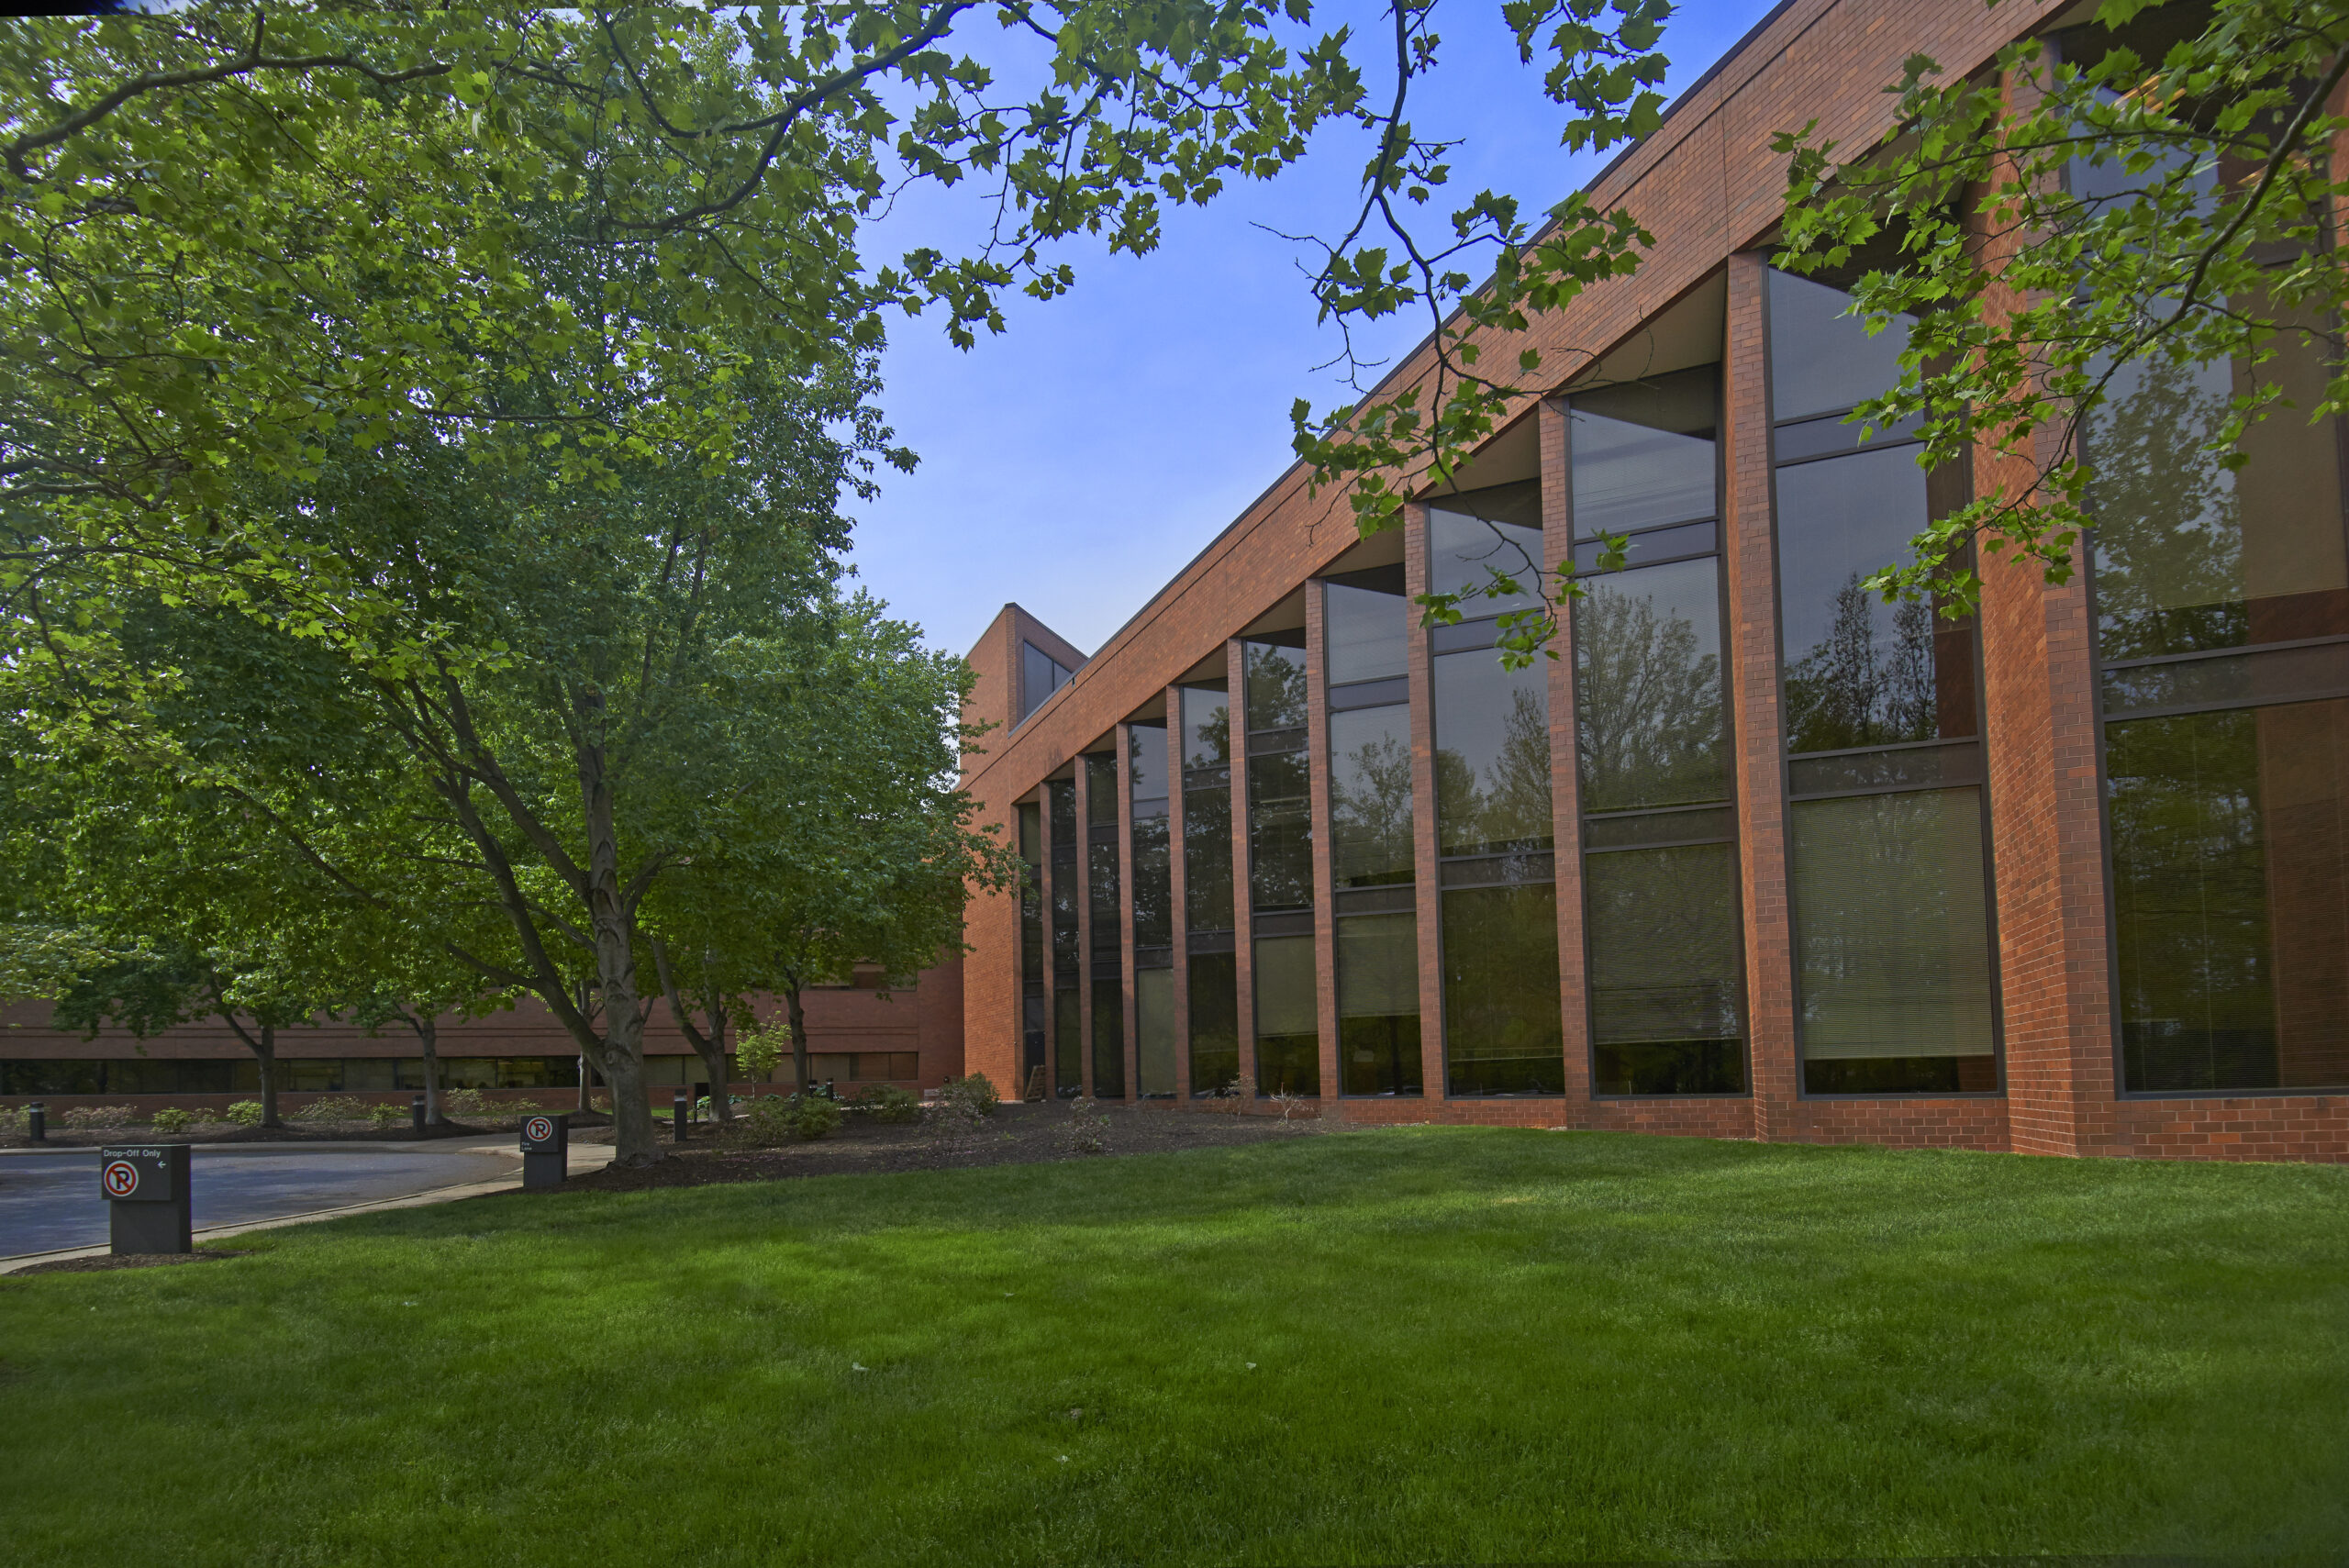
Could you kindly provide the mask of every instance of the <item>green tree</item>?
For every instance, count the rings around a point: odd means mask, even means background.
[[[2330,335],[2349,300],[2349,255],[2324,232],[2349,183],[2331,150],[2349,122],[2334,106],[2349,61],[2349,3],[2322,0],[2105,0],[2058,57],[2037,37],[2009,46],[1989,69],[1951,83],[1930,57],[1911,57],[1900,80],[1898,124],[1878,141],[1847,151],[1805,129],[1777,139],[1791,162],[1780,265],[1809,271],[1871,263],[1854,286],[1854,310],[1874,327],[1913,316],[1900,384],[1852,416],[1873,427],[1919,418],[1926,467],[1969,460],[1979,442],[2013,474],[1919,535],[1914,564],[1885,568],[1867,585],[1889,596],[1938,597],[1948,615],[1969,613],[1979,595],[1975,550],[2036,562],[2050,583],[2067,580],[2089,512],[2196,465],[2178,459],[2199,448],[2210,473],[2240,466],[2244,430],[2267,417],[2315,418],[2349,410],[2349,364]],[[2200,366],[2247,365],[2245,382],[2184,444],[2149,465],[2129,431],[2165,421],[2130,405],[2142,392],[2165,406],[2191,396]],[[2321,395],[2288,408],[2270,361],[2306,344],[2322,360],[2331,381]]]

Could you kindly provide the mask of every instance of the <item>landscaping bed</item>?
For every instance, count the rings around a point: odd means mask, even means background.
[[[720,1123],[697,1124],[687,1145],[664,1145],[665,1159],[650,1167],[608,1167],[570,1178],[565,1190],[625,1191],[821,1175],[950,1169],[1240,1145],[1320,1133],[1324,1125],[1309,1116],[1292,1119],[1140,1106],[1102,1105],[1098,1109],[1100,1151],[1088,1155],[1067,1147],[1072,1109],[1063,1103],[1009,1103],[966,1133],[947,1134],[933,1122],[885,1124],[851,1114],[830,1137],[762,1148],[744,1145]]]

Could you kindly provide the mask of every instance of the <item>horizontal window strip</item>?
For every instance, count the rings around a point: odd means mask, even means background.
[[[1980,784],[1984,775],[1980,742],[1971,740],[1909,745],[1793,758],[1788,764],[1789,795],[1796,800]]]
[[[2106,668],[2103,676],[2103,709],[2108,719],[2321,700],[2349,695],[2349,639],[2326,640],[2208,655],[2191,655]]]

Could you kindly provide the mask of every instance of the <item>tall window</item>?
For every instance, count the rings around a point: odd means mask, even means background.
[[[1053,693],[1071,679],[1071,672],[1050,655],[1023,640],[1021,644],[1021,706],[1019,718],[1021,723]]]
[[[1725,609],[1718,550],[1717,366],[1577,395],[1568,420],[1576,565],[1589,592],[1575,611],[1577,730],[1594,1091],[1602,1095],[1737,1093],[1746,1088],[1741,939],[1728,711],[1721,655]],[[1628,536],[1627,567],[1595,573],[1606,540]]]
[[[1975,628],[1923,603],[1885,604],[1863,586],[1869,573],[1909,556],[1909,541],[1934,516],[1963,503],[1963,474],[1924,474],[1909,433],[1895,428],[1860,446],[1861,426],[1843,422],[1850,409],[1897,380],[1905,333],[1898,326],[1870,338],[1839,289],[1773,271],[1768,294],[1784,695],[1788,747],[1788,855],[1804,1088],[1810,1094],[1982,1093],[1998,1088]]]
[[[1335,886],[1337,993],[1343,1093],[1361,1095],[1416,1095],[1424,1092],[1414,895],[1413,787],[1406,651],[1408,608],[1401,566],[1330,577],[1323,584],[1330,761],[1331,856]]]
[[[1042,868],[1042,828],[1040,805],[1030,802],[1017,806],[1019,842],[1022,864],[1020,891],[1022,1006],[1022,1058],[1019,1094],[1041,1093],[1046,1063],[1047,1008]]]
[[[1305,654],[1302,630],[1243,642],[1252,952],[1258,1092],[1319,1095],[1319,1043],[1311,908],[1313,898]]]
[[[2161,365],[2123,367],[2087,443],[2098,476],[2090,497],[2112,877],[2117,1018],[2123,1087],[2133,1092],[2221,1092],[2349,1087],[2349,573],[2337,422],[2310,425],[2307,412],[2323,394],[2326,351],[2321,339],[2287,331],[2269,361],[2188,371]],[[2274,384],[2292,401],[2243,438],[2243,467],[2231,472],[2204,451],[2234,394]]]
[[[1227,694],[1220,685],[1180,687],[1186,942],[1192,1095],[1205,1096],[1236,1091],[1239,1086],[1239,1027],[1236,978],[1230,709]]]
[[[1086,785],[1087,898],[1090,931],[1091,1001],[1091,1056],[1093,1092],[1098,1098],[1125,1098],[1122,956],[1118,759],[1113,752],[1085,754]]]
[[[1045,790],[1051,855],[1049,894],[1052,961],[1052,1046],[1054,1091],[1060,1097],[1073,1097],[1081,1093],[1083,1022],[1079,942],[1079,835],[1074,779],[1048,780]]]
[[[1130,851],[1135,957],[1136,1039],[1138,1091],[1144,1097],[1169,1097],[1176,1093],[1176,1049],[1174,1009],[1171,871],[1169,850],[1169,729],[1164,723],[1135,723],[1126,730],[1130,784]]]
[[[1506,670],[1495,650],[1497,615],[1535,604],[1544,564],[1539,485],[1528,482],[1431,502],[1427,535],[1431,584],[1438,592],[1483,588],[1496,569],[1515,577],[1527,591],[1510,597],[1472,599],[1461,607],[1475,619],[1431,630],[1438,836],[1441,850],[1445,1057],[1447,1093],[1456,1096],[1562,1093],[1564,1085],[1562,1016],[1558,980],[1546,678],[1541,661],[1522,671]]]

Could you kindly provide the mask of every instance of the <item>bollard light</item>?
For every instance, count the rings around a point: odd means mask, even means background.
[[[410,1107],[413,1130],[420,1136],[427,1127],[427,1097],[418,1094],[412,1098]]]
[[[689,1089],[679,1089],[673,1105],[674,1142],[681,1144],[686,1142],[688,1138],[688,1127],[691,1106]]]
[[[46,1106],[42,1102],[32,1102],[27,1107],[28,1139],[33,1141],[46,1141]]]

